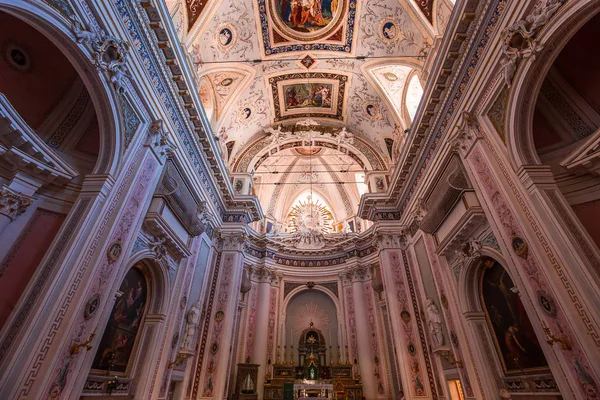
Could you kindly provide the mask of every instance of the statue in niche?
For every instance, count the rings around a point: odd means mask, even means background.
[[[182,348],[191,349],[193,339],[198,325],[200,320],[201,311],[197,304],[194,304],[187,313],[186,318],[186,324],[184,338],[182,342]]]
[[[244,380],[244,382],[242,388],[242,393],[245,394],[253,394],[254,392],[254,382],[249,372]]]
[[[427,312],[429,323],[429,327],[433,341],[437,347],[444,345],[444,339],[442,329],[442,318],[439,311],[437,307],[434,303],[432,299],[428,298],[426,299],[427,306]]]

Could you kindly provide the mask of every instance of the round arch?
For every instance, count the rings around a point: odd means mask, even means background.
[[[555,60],[574,35],[590,20],[600,11],[600,3],[592,0],[584,0],[579,2],[571,3],[567,7],[559,9],[551,24],[544,28],[537,39],[538,46],[543,49],[536,57],[522,62],[514,77],[508,100],[506,112],[506,134],[509,156],[515,170],[525,165],[538,165],[542,163],[537,153],[533,138],[533,122],[535,107],[542,84]]]
[[[143,271],[147,277],[149,284],[149,292],[150,296],[149,313],[155,314],[166,313],[168,309],[170,294],[170,278],[168,272],[168,268],[156,259],[156,254],[148,249],[144,249],[132,255],[124,265],[132,266],[139,264],[144,266]],[[129,269],[121,272],[117,281],[122,280]]]
[[[264,141],[270,137],[266,135],[257,139],[245,148],[239,151],[240,155],[235,161],[233,168],[235,173],[252,171],[256,169],[257,164],[270,156],[270,152],[271,146]],[[365,168],[372,170],[384,171],[387,168],[383,159],[373,148],[370,144],[363,139],[355,136],[354,141],[364,148],[360,149],[355,145],[344,144],[343,147],[351,151],[355,156],[359,158]],[[289,146],[289,148],[304,147],[302,141],[297,138],[290,138],[281,142],[287,144],[297,142],[297,144]],[[318,137],[319,141],[337,145],[336,139],[327,137]]]
[[[122,118],[116,110],[120,109],[119,101],[111,83],[104,74],[99,74],[91,63],[82,46],[73,41],[72,26],[52,8],[42,2],[31,3],[18,0],[0,0],[0,10],[9,14],[30,25],[54,44],[65,56],[79,75],[89,93],[97,115],[100,134],[100,147],[97,161],[91,174],[115,174],[119,165],[124,139]]]

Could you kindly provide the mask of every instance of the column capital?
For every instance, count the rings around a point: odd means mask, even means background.
[[[244,232],[219,232],[219,241],[221,245],[223,251],[243,251],[246,243],[247,238],[247,234]]]
[[[252,280],[258,283],[263,283],[276,284],[279,277],[276,271],[270,268],[263,266],[254,267],[252,266],[248,266],[247,269],[249,273]]]
[[[32,204],[34,199],[3,185],[0,189],[0,214],[4,215],[13,220],[18,216],[24,213],[28,207]]]
[[[478,139],[482,138],[480,126],[474,113],[465,111],[462,114],[460,121],[457,126],[457,133],[450,137],[449,142],[454,150],[458,152],[464,159],[471,150]]]
[[[149,147],[159,160],[163,163],[168,159],[172,157],[174,152],[177,148],[177,147],[169,136],[169,133],[163,129],[163,121],[160,119],[152,122],[148,129],[148,135],[146,141],[145,146]]]
[[[403,228],[401,231],[393,232],[377,232],[375,235],[376,243],[377,247],[381,250],[395,248],[404,249],[406,246],[406,232]]]
[[[360,265],[351,267],[339,273],[344,285],[348,285],[352,283],[363,282],[372,279],[372,270],[371,266],[367,265]]]

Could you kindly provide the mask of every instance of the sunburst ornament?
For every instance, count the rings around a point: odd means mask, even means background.
[[[321,204],[320,200],[313,201],[312,196],[308,195],[305,201],[299,200],[297,204],[293,206],[288,214],[287,218],[289,225],[289,231],[293,234],[304,230],[308,230],[320,232],[322,234],[328,234],[333,232],[333,216],[326,205]]]
[[[323,307],[312,301],[309,302],[300,307],[290,320],[294,337],[299,337],[305,329],[309,328],[311,322],[313,323],[314,327],[320,330],[325,336],[329,331],[329,317],[327,312]]]

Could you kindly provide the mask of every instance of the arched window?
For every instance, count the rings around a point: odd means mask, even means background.
[[[406,91],[405,100],[405,104],[412,123],[412,121],[416,114],[419,105],[423,95],[423,90],[418,77],[415,73],[410,80],[409,84]]]
[[[136,339],[145,314],[147,300],[147,280],[138,266],[134,266],[126,275],[119,289],[120,296],[116,301],[99,345],[92,367],[93,369],[120,373],[125,373],[129,364]]]

